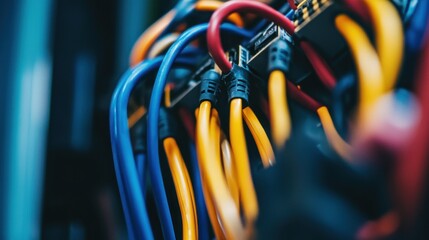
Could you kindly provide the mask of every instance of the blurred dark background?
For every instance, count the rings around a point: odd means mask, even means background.
[[[128,57],[134,42],[143,31],[173,5],[173,1],[111,0],[17,0],[13,1],[0,1],[0,90],[0,184],[0,239],[125,239],[126,235],[117,189],[112,160],[108,124],[108,114],[111,95],[118,79],[128,66]]]

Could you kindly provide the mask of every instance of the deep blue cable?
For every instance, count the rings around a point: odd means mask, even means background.
[[[200,172],[197,156],[195,144],[191,142],[190,145],[190,151],[191,165],[193,180],[194,184],[193,185],[195,194],[195,198],[197,210],[198,224],[198,235],[199,239],[204,240],[210,240],[210,226],[204,197]]]
[[[131,144],[127,145],[130,140],[128,126],[126,127],[126,131],[121,131],[120,120],[121,97],[124,93],[123,91],[130,79],[136,79],[152,70],[160,64],[162,58],[146,61],[127,71],[122,77],[114,93],[111,106],[110,117],[111,138],[116,172],[124,210],[128,219],[127,222],[129,234],[133,239],[154,239],[153,234],[148,217],[146,207],[141,193],[141,189],[133,156]],[[125,109],[128,107],[125,104]]]
[[[112,146],[114,157],[117,176],[122,176],[118,179],[118,183],[123,190],[120,195],[125,195],[123,205],[124,211],[128,211],[132,227],[134,234],[130,234],[136,239],[153,239],[153,235],[145,206],[138,174],[132,149],[129,130],[128,126],[127,111],[128,102],[132,91],[142,77],[148,73],[158,68],[161,62],[163,57],[158,57],[141,63],[134,68],[127,71],[122,77],[117,87],[113,96],[110,115]],[[189,59],[177,59],[178,63],[189,66],[193,66],[195,62]]]
[[[141,184],[143,198],[145,198],[145,184],[146,186],[145,179],[145,175],[147,164],[147,162],[145,154],[141,153],[137,154],[136,154],[135,160],[136,158],[136,166],[140,182],[140,186]]]
[[[286,15],[286,16],[288,19],[293,20],[295,11],[291,9],[291,10],[288,11]]]
[[[427,29],[427,25],[429,17],[429,1],[425,0],[420,0],[413,15],[411,16],[410,21],[406,29],[405,36],[406,45],[408,49],[408,51],[412,51],[412,53],[418,53],[421,49],[424,43],[426,33]]]
[[[167,76],[174,61],[182,50],[192,41],[207,31],[208,24],[201,24],[193,27],[184,32],[175,42],[170,48],[166,54],[157,75],[152,92],[148,113],[148,157],[148,163],[155,200],[161,223],[163,229],[164,237],[167,239],[175,239],[173,226],[166,195],[161,171],[159,153],[159,145],[158,141],[159,137],[158,130],[159,110],[161,105],[161,101],[166,82]],[[242,36],[250,38],[252,34],[229,24],[222,25],[222,29]]]
[[[133,221],[132,221],[129,208],[128,199],[126,198],[123,181],[123,177],[118,163],[119,162],[115,160],[118,159],[118,154],[117,149],[112,146],[116,146],[118,144],[117,142],[117,138],[111,137],[112,150],[113,154],[114,161],[114,165],[118,186],[119,191],[126,225],[129,239],[135,239],[134,233],[135,233]],[[116,109],[116,100],[117,96],[116,92],[115,92],[112,98],[111,110],[112,109]],[[115,124],[114,121],[110,121],[110,129],[115,128]],[[110,119],[112,119],[112,112],[110,112],[111,114]]]

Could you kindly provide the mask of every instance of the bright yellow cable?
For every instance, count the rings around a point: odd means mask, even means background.
[[[196,230],[195,228],[197,238],[197,240],[199,235],[198,228],[198,224],[197,209],[196,204],[195,197],[192,190],[192,194],[190,195],[193,206],[192,206],[194,210],[194,215],[193,217],[196,224]],[[189,189],[193,189],[193,185],[189,176],[187,179],[186,177],[188,187]],[[186,169],[186,165],[184,162],[184,166]]]
[[[240,194],[240,198],[242,201],[243,210],[246,221],[246,227],[247,233],[251,233],[253,230],[253,225],[258,215],[258,204],[256,194],[253,183],[247,149],[242,116],[242,99],[237,98],[232,100],[230,104],[230,137],[234,160],[236,164],[238,172],[237,172]]]
[[[243,108],[243,113],[244,119],[254,139],[262,160],[263,166],[266,168],[272,166],[275,162],[274,152],[268,137],[265,131],[254,112],[250,107]]]
[[[366,34],[362,28],[348,16],[342,14],[337,16],[335,20],[336,26],[340,33],[342,34],[349,46],[357,67],[359,82],[359,93],[358,116],[358,124],[365,124],[371,115],[371,109],[376,101],[384,93],[383,77],[380,63],[376,52]]]
[[[178,146],[174,138],[168,137],[163,142],[166,154],[172,175],[180,208],[182,219],[183,239],[198,239],[198,231],[197,222],[195,218],[196,214],[195,204],[193,195],[192,185],[189,185],[190,181],[190,177],[183,159]]]
[[[203,175],[202,178],[202,185],[204,197],[209,217],[215,236],[215,238],[221,240],[226,239],[226,237],[220,224],[216,209],[214,202],[214,197],[209,191],[209,189],[208,184],[206,179]]]
[[[279,149],[283,147],[285,143],[289,138],[291,133],[291,120],[288,105],[286,94],[286,79],[284,73],[280,71],[276,70],[270,74],[268,84],[268,93],[270,113],[271,129],[272,134],[273,138],[275,144]]]
[[[235,201],[236,204],[239,208],[238,195],[239,195],[238,190],[238,185],[235,180],[237,175],[235,171],[237,169],[232,161],[232,151],[228,141],[225,136],[221,129],[219,117],[218,113],[216,109],[212,109],[212,113],[210,123],[210,128],[212,141],[212,145],[215,150],[215,156],[218,164],[222,164],[223,161],[223,166],[225,174],[225,178],[227,182],[230,192]],[[235,184],[236,192],[235,193],[234,183]],[[221,163],[221,159],[223,160]]]
[[[221,134],[219,118],[218,113],[216,109],[212,108],[210,120],[210,136],[211,144],[213,152],[213,159],[218,166],[222,166],[220,148],[220,142]],[[222,223],[220,221],[219,226],[222,227]],[[239,205],[236,205],[237,209],[239,209]],[[212,192],[212,194],[217,194],[216,192]],[[216,210],[217,214],[219,211],[217,208]]]
[[[205,1],[200,1],[196,2],[194,6],[197,11],[214,11],[216,10],[224,4],[225,3],[221,1],[207,0],[203,0]],[[241,17],[238,13],[234,13],[230,15],[229,15],[227,19],[236,25],[240,27],[244,26],[244,23]]]
[[[339,156],[346,160],[350,162],[352,159],[352,147],[342,139],[342,138],[338,133],[334,125],[333,121],[327,108],[327,107],[324,106],[317,109],[317,113],[319,117],[326,136],[330,145]]]
[[[212,141],[212,145],[216,151],[215,154],[217,161],[218,159],[218,164],[222,164],[220,161],[222,155],[223,164],[225,175],[226,180],[228,185],[228,188],[238,208],[240,207],[239,198],[239,190],[237,181],[237,176],[235,164],[234,165],[232,154],[232,150],[229,143],[224,134],[221,130],[220,122],[217,110],[216,109],[212,109],[210,128]]]
[[[239,186],[238,188],[237,177],[237,171],[232,154],[232,150],[229,142],[224,134],[222,132],[221,137],[221,150],[224,169],[225,175],[229,190],[237,206],[240,207]]]
[[[364,0],[371,16],[371,19],[374,25],[376,45],[377,51],[379,56],[384,78],[384,86],[386,91],[392,90],[397,80],[402,62],[404,45],[404,37],[402,23],[400,16],[392,2],[385,0]]]
[[[212,195],[215,206],[218,212],[220,221],[225,233],[227,239],[241,239],[245,238],[245,232],[241,223],[240,212],[235,203],[227,187],[227,184],[220,164],[217,164],[215,157],[214,149],[211,143],[210,128],[211,102],[205,101],[200,104],[197,121],[197,130],[196,134],[197,140],[197,152],[202,174],[207,181],[208,192]]]
[[[214,198],[209,190],[209,189],[206,176],[204,176],[203,171],[200,170],[201,179],[204,198],[206,203],[207,210],[209,217],[215,236],[215,238],[221,240],[226,239],[223,229],[219,221],[218,215],[216,210],[216,206],[214,204]],[[195,112],[196,118],[198,118],[199,111],[198,107]]]
[[[211,112],[210,123],[210,132],[211,144],[213,148],[215,156],[216,162],[217,164],[221,165],[221,158],[220,147],[221,135],[220,122],[218,113],[216,109],[212,108]]]
[[[133,47],[130,58],[130,66],[134,66],[145,59],[149,50],[152,45],[165,29],[174,17],[177,12],[173,9],[166,14],[149,27],[139,38]]]

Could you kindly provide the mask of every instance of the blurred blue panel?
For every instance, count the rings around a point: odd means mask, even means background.
[[[138,38],[141,33],[150,25],[153,14],[150,10],[151,8],[151,1],[133,0],[123,0],[119,2],[118,17],[119,15],[118,38],[117,68],[116,70],[118,74],[124,71],[128,67],[129,61],[129,56],[132,48],[135,42]]]
[[[7,171],[6,169],[7,163],[7,149],[6,144],[8,141],[6,134],[10,120],[8,116],[11,107],[8,103],[10,97],[11,80],[10,82],[11,69],[10,64],[0,64],[0,88],[2,92],[0,94],[0,172],[0,226],[5,226],[7,220],[5,212],[6,194],[8,179],[6,175]],[[15,20],[16,16],[18,1],[0,1],[0,33],[2,34],[2,38],[0,42],[0,59],[2,63],[10,62],[13,58],[13,54],[15,46],[13,36],[15,36],[16,24]],[[0,227],[0,238],[4,239],[6,235],[6,230],[4,227]]]
[[[92,132],[92,117],[94,94],[95,80],[96,62],[93,54],[85,53],[78,53],[75,60],[75,72],[74,81],[73,98],[71,130],[71,145],[73,149],[82,151],[89,150],[91,143],[91,134],[87,134]]]
[[[45,147],[47,132],[50,101],[51,63],[49,51],[51,4],[51,0],[23,0],[19,1],[2,1],[11,3],[1,3],[0,9],[6,9],[8,16],[5,23],[14,29],[7,29],[8,35],[2,36],[1,50],[8,49],[3,61],[7,62],[7,71],[1,71],[2,77],[2,87],[7,93],[2,98],[0,104],[2,113],[0,131],[2,137],[0,141],[1,167],[3,179],[0,191],[1,197],[1,239],[40,239],[40,217]]]

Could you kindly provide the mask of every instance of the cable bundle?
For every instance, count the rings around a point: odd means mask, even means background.
[[[323,139],[312,133],[306,144],[320,147],[315,155],[334,160],[336,165],[346,164],[350,168],[357,168],[361,165],[376,162],[387,155],[372,154],[381,149],[387,154],[393,151],[377,136],[386,134],[372,127],[381,119],[375,114],[382,99],[395,91],[404,56],[404,31],[402,21],[393,4],[388,0],[355,2],[351,1],[312,1],[312,12],[305,9],[307,1],[288,1],[283,13],[262,2],[237,0],[224,3],[204,0],[199,2],[183,1],[147,30],[138,40],[133,50],[131,60],[132,68],[123,76],[113,96],[111,108],[111,134],[116,173],[129,235],[132,239],[152,239],[156,237],[150,227],[158,217],[164,238],[171,239],[178,237],[174,227],[180,224],[172,215],[169,203],[177,199],[168,199],[164,182],[167,174],[171,174],[180,208],[182,239],[210,239],[214,236],[218,239],[238,239],[263,238],[257,227],[266,223],[259,218],[262,211],[258,198],[267,187],[259,193],[255,176],[269,168],[276,168],[276,161],[297,161],[297,156],[289,156],[283,152],[295,145],[301,136],[317,131],[304,128],[302,122],[317,116],[324,132]],[[378,209],[387,215],[376,220],[376,215],[355,214],[349,217],[357,219],[354,230],[338,236],[369,238],[398,234],[398,219],[402,219],[401,204],[397,205],[388,202]],[[296,28],[302,31],[311,20],[316,25],[335,27],[338,35],[330,37],[345,44],[336,62],[327,61],[323,55],[326,37],[306,39],[305,34],[295,35]],[[149,103],[138,116],[146,121],[135,120],[137,115],[127,113],[127,104],[134,88],[140,80],[145,80],[153,70],[158,72],[148,95]],[[150,176],[150,183],[159,216],[148,216],[145,200],[146,175]],[[267,64],[267,76],[258,75],[247,63],[253,58],[263,58]],[[189,25],[188,17],[193,13],[206,14],[214,11],[208,23]],[[312,193],[331,192],[329,185],[304,190]],[[305,20],[295,26],[292,19],[294,11],[299,11]],[[357,83],[352,81],[343,87],[343,75],[356,75]],[[191,69],[191,76],[175,75],[173,69]],[[281,29],[276,36],[270,29],[270,23],[256,24],[265,21],[270,21]],[[167,161],[171,172],[162,172],[161,161]],[[302,108],[306,109],[304,117],[294,117]],[[386,190],[384,197],[394,199],[396,195]],[[327,167],[328,174],[339,170],[332,167]],[[382,232],[385,222],[390,227],[388,232]],[[304,79],[297,83],[296,73]],[[342,101],[342,96],[350,96],[348,101]],[[335,118],[331,119],[330,110],[334,110]],[[187,25],[183,33],[178,26]],[[368,147],[373,140],[379,145]],[[350,207],[354,213],[362,209]],[[133,136],[134,148],[131,142],[130,131]],[[331,14],[334,18],[326,18],[325,14]],[[297,180],[304,173],[297,172]],[[341,125],[341,131],[337,131],[336,125]],[[255,152],[250,146],[256,146]]]

